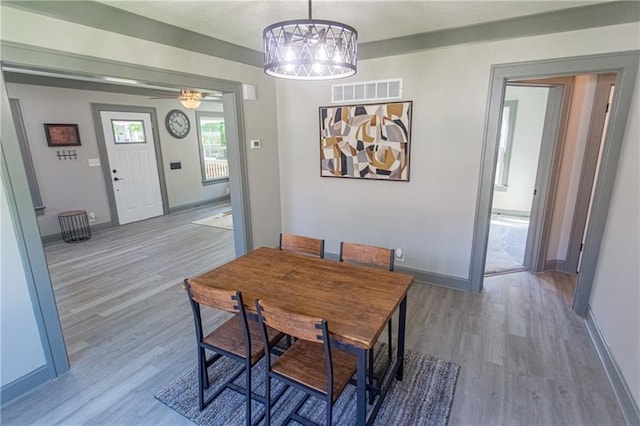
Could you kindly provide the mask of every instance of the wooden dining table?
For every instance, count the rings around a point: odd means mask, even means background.
[[[407,293],[414,280],[412,275],[316,258],[274,248],[261,247],[188,281],[217,288],[241,292],[249,314],[256,312],[255,299],[268,300],[287,310],[310,316],[323,318],[327,321],[332,345],[351,351],[357,356],[356,389],[357,425],[372,424],[393,381],[402,380],[404,355]],[[384,380],[379,383],[366,383],[367,351],[371,350],[391,317],[399,309],[399,321],[397,341],[397,355]],[[367,391],[373,404],[367,417]]]

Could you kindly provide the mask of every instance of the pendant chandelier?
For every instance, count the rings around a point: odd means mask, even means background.
[[[308,5],[309,19],[290,20],[273,24],[264,29],[263,34],[265,62],[264,69],[267,74],[275,77],[305,80],[324,80],[341,78],[353,75],[357,72],[357,31],[350,26],[337,22],[312,19],[312,6],[309,0]]]

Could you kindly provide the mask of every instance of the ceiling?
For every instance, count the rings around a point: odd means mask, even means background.
[[[313,0],[313,18],[343,22],[357,28],[360,43],[472,25],[600,3],[605,1],[575,1],[571,0],[547,1],[510,0],[506,1],[467,1],[457,0],[441,1],[423,0],[419,1],[337,0]],[[308,17],[308,0],[207,0],[201,1],[179,0],[150,0],[140,1],[118,0],[100,0],[105,4],[159,21],[262,52],[262,29],[275,22],[293,19],[304,19]]]

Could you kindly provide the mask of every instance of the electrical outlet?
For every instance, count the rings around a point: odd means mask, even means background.
[[[96,214],[93,212],[89,212],[88,215],[89,222],[95,222],[96,220]]]
[[[395,251],[395,255],[396,261],[402,262],[404,261],[405,253],[404,249],[402,248],[396,248]]]

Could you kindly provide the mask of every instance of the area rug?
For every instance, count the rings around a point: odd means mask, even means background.
[[[524,270],[523,261],[529,223],[529,218],[515,217],[492,214],[485,267],[485,274],[496,274],[514,271]]]
[[[404,378],[402,382],[394,382],[387,395],[374,424],[379,425],[424,425],[443,426],[447,424],[448,419],[460,366],[456,364],[406,350],[404,369]],[[223,391],[204,411],[200,412],[198,406],[198,388],[197,371],[194,367],[158,393],[155,398],[199,425],[236,425],[240,426],[245,424],[245,411],[244,396],[228,389]],[[333,408],[333,425],[354,425],[356,420],[356,387],[349,384]],[[294,388],[289,388],[272,409],[272,424],[281,425],[292,407],[305,395]],[[228,377],[240,368],[238,363],[225,358],[215,363],[208,371],[212,385],[205,394],[205,398],[210,392],[214,392],[223,381],[220,377]],[[311,397],[301,409],[300,414],[318,423],[324,424],[325,403]],[[264,395],[264,358],[252,370],[252,386],[256,394]],[[254,422],[264,411],[264,406],[253,400],[252,415]],[[376,368],[381,368],[385,360],[386,350],[376,351],[380,355],[376,361]],[[282,383],[272,379],[272,394],[278,394],[282,389]],[[234,383],[244,387],[244,373]],[[371,406],[367,405],[369,411]]]
[[[218,214],[198,220],[191,222],[195,224],[208,226],[215,227],[232,230],[233,226],[232,211],[231,210]]]

